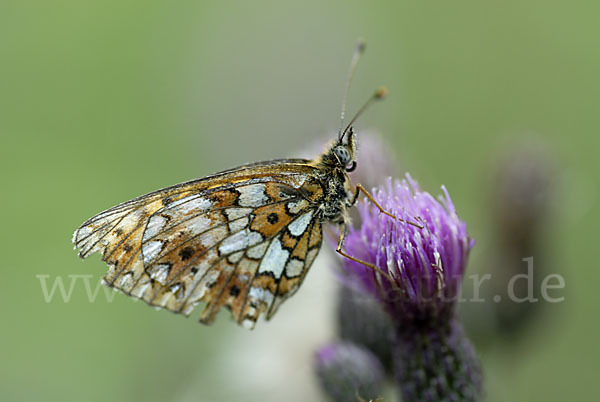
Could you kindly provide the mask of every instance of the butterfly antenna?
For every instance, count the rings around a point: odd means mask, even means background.
[[[345,114],[349,89],[355,71],[359,60],[366,47],[366,43],[363,39],[359,39],[357,43],[353,57],[351,61],[349,72],[346,83],[343,99],[338,136],[339,141],[341,141],[343,136],[342,130]]]
[[[375,92],[356,113],[339,137],[339,141],[341,142],[344,136],[348,131],[353,124],[364,111],[373,103],[378,100],[385,98],[389,92],[387,88],[381,85]]]

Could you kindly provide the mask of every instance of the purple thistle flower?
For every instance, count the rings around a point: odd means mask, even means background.
[[[405,401],[433,401],[442,400],[475,401],[481,394],[481,373],[479,363],[471,346],[454,314],[462,277],[469,253],[474,243],[467,234],[465,223],[459,219],[446,189],[442,187],[444,196],[437,200],[428,193],[421,191],[417,183],[408,176],[404,181],[389,180],[373,192],[373,196],[382,207],[404,221],[398,221],[382,213],[367,199],[357,206],[361,217],[361,228],[352,228],[346,236],[345,249],[355,257],[373,264],[385,274],[378,273],[362,264],[349,260],[344,260],[344,268],[349,277],[357,279],[359,286],[378,300],[393,320],[396,336],[392,344],[395,374]]]
[[[451,312],[460,289],[460,282],[465,269],[467,258],[473,243],[466,231],[466,224],[459,219],[446,189],[442,187],[444,194],[439,201],[427,193],[420,190],[418,184],[407,175],[407,179],[400,181],[388,180],[385,185],[374,191],[373,196],[383,208],[405,222],[400,222],[382,213],[367,199],[358,205],[362,223],[359,229],[352,228],[347,234],[345,246],[357,258],[372,263],[388,274],[388,277],[374,273],[370,268],[350,260],[345,261],[346,272],[359,279],[363,286],[379,300],[390,314],[403,320],[433,318]],[[424,227],[420,228],[407,222],[412,222]]]

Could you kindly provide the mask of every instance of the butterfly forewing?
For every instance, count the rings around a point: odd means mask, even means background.
[[[143,196],[100,213],[86,222],[75,232],[73,240],[82,258],[99,251],[110,269],[104,278],[105,283],[152,305],[188,315],[200,301],[207,302],[200,321],[211,324],[222,305],[229,308],[239,323],[252,327],[261,313],[271,317],[283,301],[297,290],[320,248],[322,238],[321,219],[317,211],[324,193],[313,166],[306,160],[280,160],[244,166],[199,180],[171,187]]]

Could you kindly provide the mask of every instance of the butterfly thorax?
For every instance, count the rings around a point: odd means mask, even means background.
[[[332,151],[332,148],[318,159],[315,164],[318,170],[319,179],[322,184],[324,190],[323,201],[319,208],[320,213],[324,219],[336,224],[340,224],[348,221],[347,208],[352,206],[354,197],[350,180],[345,167],[341,164]]]

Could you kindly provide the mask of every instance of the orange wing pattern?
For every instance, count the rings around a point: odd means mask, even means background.
[[[110,269],[104,278],[105,284],[152,305],[187,315],[202,301],[207,303],[200,319],[210,325],[223,305],[231,310],[235,321],[251,329],[261,313],[266,312],[268,318],[272,317],[281,303],[297,290],[320,249],[322,230],[318,207],[324,192],[314,176],[314,169],[303,160],[284,160],[246,166],[199,180],[178,185],[143,196],[105,211],[87,221],[75,232],[73,240],[83,259],[95,252],[101,252]]]

